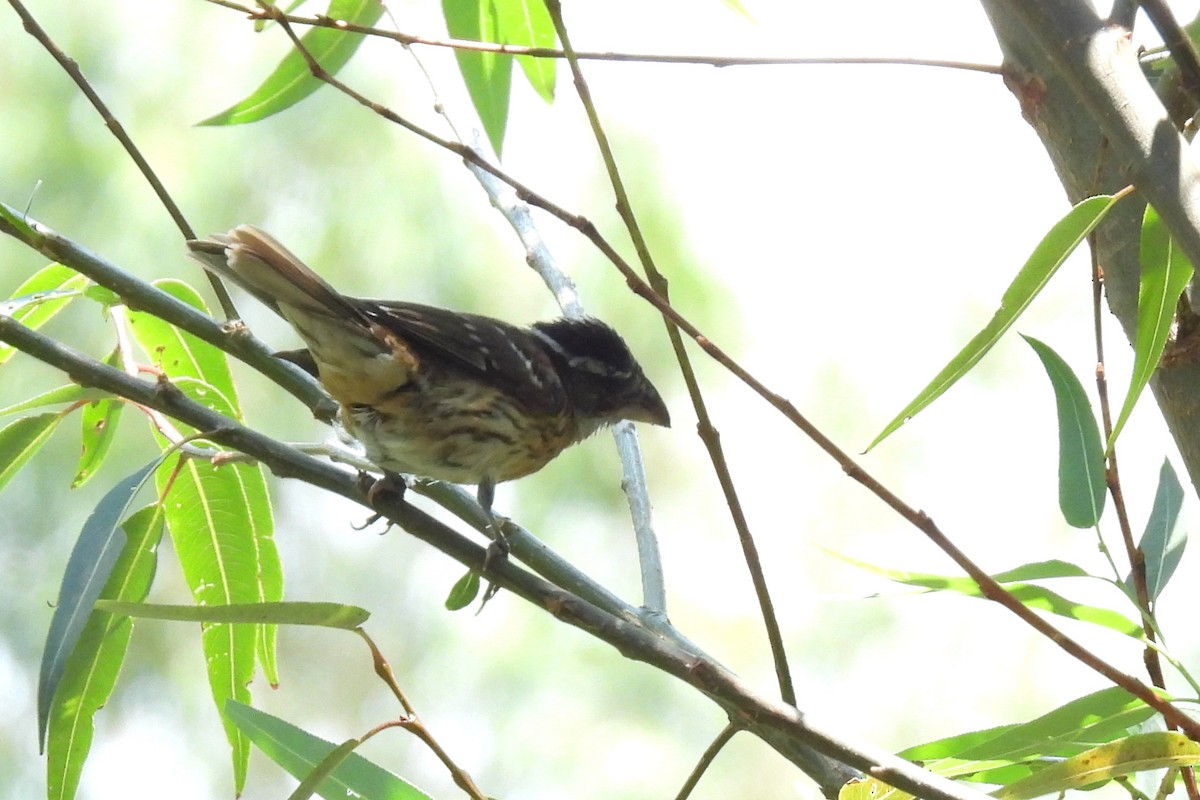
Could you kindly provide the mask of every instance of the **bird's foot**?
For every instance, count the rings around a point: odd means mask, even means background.
[[[382,477],[377,478],[365,472],[360,471],[358,477],[359,486],[365,492],[367,504],[374,508],[381,498],[392,496],[395,502],[403,502],[407,486],[403,477],[396,473],[385,472]],[[362,530],[372,525],[384,517],[383,513],[375,512],[360,526],[351,526],[358,530]],[[388,520],[389,530],[392,523]]]

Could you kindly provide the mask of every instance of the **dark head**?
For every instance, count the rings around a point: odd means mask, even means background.
[[[532,330],[558,368],[561,380],[578,414],[597,427],[625,419],[670,427],[669,413],[660,395],[646,377],[624,341],[610,326],[594,318],[564,319],[533,324]]]

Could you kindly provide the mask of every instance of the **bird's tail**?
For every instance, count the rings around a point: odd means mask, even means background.
[[[189,255],[210,271],[239,285],[282,316],[293,326],[305,341],[319,365],[337,363],[348,358],[374,356],[388,349],[371,331],[372,326],[354,300],[341,294],[270,235],[254,226],[243,224],[224,234],[215,234],[206,239],[188,241]]]
[[[359,313],[352,303],[270,235],[255,226],[243,224],[224,234],[215,234],[206,239],[188,241],[190,255],[207,269],[234,282],[276,311],[282,313],[281,306],[308,309],[333,316],[356,317]]]

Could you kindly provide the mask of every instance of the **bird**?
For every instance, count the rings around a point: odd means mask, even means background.
[[[535,473],[570,446],[623,419],[670,427],[669,409],[617,331],[597,318],[563,318],[520,327],[489,317],[410,302],[356,298],[343,295],[265,231],[245,223],[225,233],[188,241],[189,254],[206,269],[235,283],[284,318],[305,343],[306,349],[277,354],[311,371],[339,406],[339,418],[346,432],[361,444],[368,460],[390,480],[405,474],[478,487],[477,498],[494,530],[493,542],[504,542],[491,508],[496,484]]]

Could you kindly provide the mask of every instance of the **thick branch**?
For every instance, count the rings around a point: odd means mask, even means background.
[[[24,226],[14,225],[5,215],[18,219],[24,217],[20,211],[0,202],[0,232],[9,235],[56,262],[68,266],[115,293],[132,308],[149,312],[247,363],[305,403],[318,418],[329,420],[336,414],[337,407],[315,380],[298,368],[274,356],[273,351],[242,326],[224,326],[194,308],[35,221],[26,219]]]
[[[756,694],[727,669],[706,656],[693,653],[635,623],[613,616],[508,561],[499,561],[488,568],[487,577],[522,598],[612,645],[627,658],[643,661],[693,686],[721,706],[738,725],[757,735],[804,770],[810,768],[808,747],[890,784],[931,800],[977,800],[983,796],[885,752],[848,742],[823,729],[811,725],[800,711]],[[165,381],[154,384],[138,380],[23,326],[10,317],[0,315],[0,339],[65,373],[80,384],[112,392],[162,412],[209,433],[207,438],[251,455],[280,476],[297,478],[367,506],[365,491],[352,473],[304,454],[214,412],[186,397]],[[409,533],[474,569],[483,563],[484,549],[411,505],[385,494],[376,500],[376,509]]]
[[[1005,56],[1006,80],[1019,99],[1025,116],[1041,138],[1072,202],[1092,194],[1110,192],[1132,181],[1144,199],[1152,203],[1191,262],[1200,264],[1200,166],[1140,70],[1127,30],[1107,25],[1084,0],[982,0]],[[1141,209],[1132,203],[1115,208],[1097,234],[1098,259],[1103,269],[1109,305],[1131,342],[1135,339],[1139,268],[1138,251]],[[1175,440],[1194,487],[1200,495],[1200,429],[1194,422],[1200,415],[1200,364],[1181,359],[1158,369],[1151,385],[1165,420]]]

